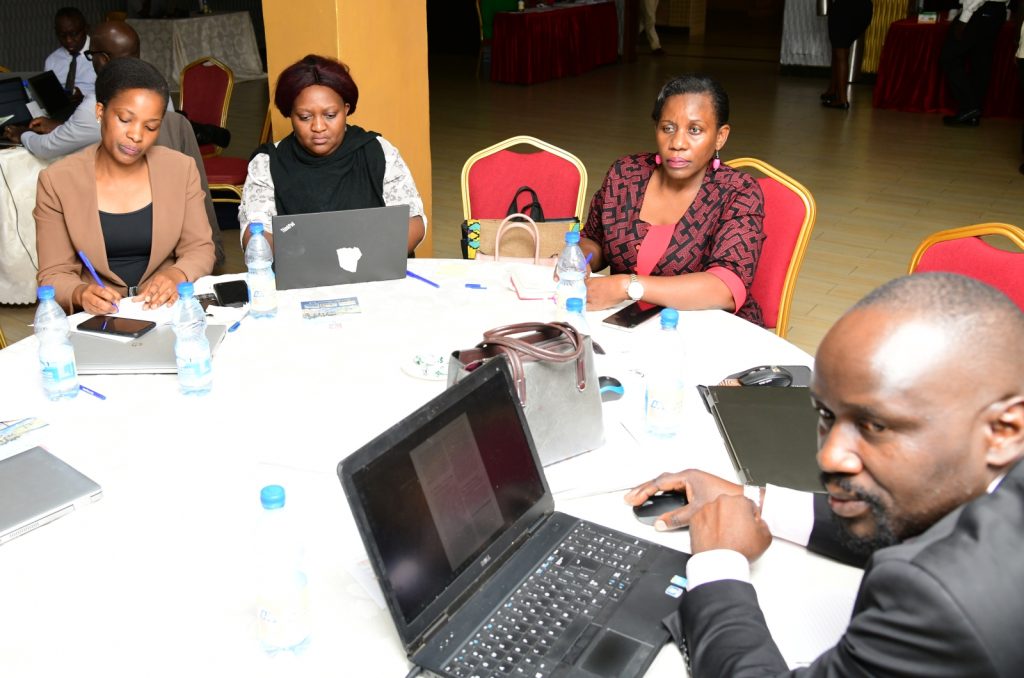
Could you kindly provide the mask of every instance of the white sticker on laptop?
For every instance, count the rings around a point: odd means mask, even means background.
[[[345,247],[337,249],[337,253],[339,265],[342,269],[353,274],[357,271],[358,262],[362,256],[361,251],[359,247]]]
[[[296,225],[294,221],[290,222],[280,229],[281,232],[284,233],[288,231]]]

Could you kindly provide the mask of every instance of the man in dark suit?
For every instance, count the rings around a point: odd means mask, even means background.
[[[636,505],[658,490],[685,489],[691,505],[660,518],[659,530],[689,525],[693,556],[687,565],[688,587],[677,614],[666,621],[688,656],[693,677],[791,675],[770,635],[749,579],[749,564],[766,550],[774,534],[806,543],[808,548],[851,562],[867,562],[847,631],[833,648],[793,676],[1017,676],[1024,666],[1024,643],[1019,638],[1024,615],[1024,464],[1018,462],[1024,454],[1024,314],[1000,292],[971,279],[950,274],[921,274],[894,280],[867,296],[837,322],[820,345],[810,395],[819,416],[819,464],[827,494],[813,495],[777,488],[745,488],[696,470],[664,475],[627,493],[627,501]]]

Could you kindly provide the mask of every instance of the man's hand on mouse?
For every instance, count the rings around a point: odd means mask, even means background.
[[[663,473],[656,478],[632,489],[623,497],[627,504],[638,506],[658,492],[675,491],[684,492],[688,501],[687,505],[660,517],[655,523],[655,528],[660,531],[674,530],[690,525],[694,515],[707,504],[724,495],[743,495],[743,486],[701,471],[691,469],[676,473]]]
[[[771,543],[772,536],[768,527],[761,518],[753,502],[742,496],[723,494],[713,501],[708,503],[692,517],[690,524],[690,536],[691,552],[695,554],[707,551],[725,549],[739,552],[752,562],[761,556]]]

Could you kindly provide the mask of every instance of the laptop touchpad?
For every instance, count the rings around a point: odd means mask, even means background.
[[[609,629],[594,644],[590,650],[582,666],[585,670],[598,676],[613,676],[632,675],[636,672],[627,670],[638,651],[642,646],[640,643]]]

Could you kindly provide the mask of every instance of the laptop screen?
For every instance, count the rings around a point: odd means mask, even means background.
[[[51,117],[62,117],[72,107],[72,103],[60,82],[52,71],[46,71],[29,78],[29,82],[36,96]]]
[[[460,383],[369,445],[386,445],[386,451],[351,473],[365,519],[364,540],[371,531],[385,588],[396,603],[408,626],[496,541],[540,502],[546,491],[529,435],[516,404],[504,360],[491,360]]]

